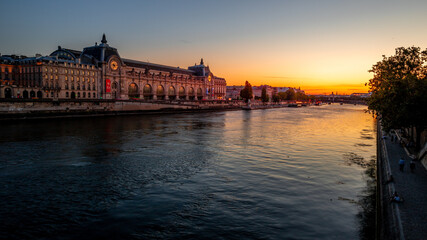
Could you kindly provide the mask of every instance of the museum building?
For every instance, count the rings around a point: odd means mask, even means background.
[[[199,65],[194,65],[186,69],[121,58],[116,48],[109,46],[104,33],[101,44],[85,48],[81,51],[73,50],[59,47],[48,56],[40,56],[30,57],[7,55],[0,56],[0,98],[65,99],[127,99],[180,100],[224,99],[226,92],[226,82],[224,78],[216,77],[210,70],[209,66],[205,66],[202,58]]]

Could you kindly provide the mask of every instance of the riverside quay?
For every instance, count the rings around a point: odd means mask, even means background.
[[[199,65],[192,66],[187,69],[121,58],[116,48],[109,46],[104,33],[100,44],[85,48],[80,51],[60,47],[48,56],[37,55],[33,57],[10,55],[0,56],[0,98],[61,99],[160,99],[168,100],[181,99],[185,100],[218,99],[224,99],[226,92],[226,82],[224,78],[217,77],[210,71],[209,66],[205,66],[202,59]]]

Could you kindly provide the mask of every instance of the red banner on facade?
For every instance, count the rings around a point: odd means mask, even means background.
[[[105,83],[106,89],[106,93],[110,93],[111,91],[111,83],[110,79],[106,79],[106,85]]]

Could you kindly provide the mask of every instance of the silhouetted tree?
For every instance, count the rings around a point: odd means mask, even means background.
[[[285,92],[279,92],[278,95],[279,99],[282,100],[286,100],[287,98],[287,93]]]
[[[383,56],[383,60],[376,63],[369,72],[373,72],[374,76],[368,83],[370,89],[371,95],[368,99],[368,108],[381,116],[382,121],[382,125],[387,132],[391,129],[408,128],[416,128],[416,148],[419,149],[420,139],[421,132],[426,129],[427,119],[427,69],[426,65],[427,61],[427,50],[422,51],[417,47],[411,47],[407,48],[401,47],[396,49],[395,55],[390,57]]]
[[[265,85],[262,89],[262,93],[261,96],[262,102],[268,102],[269,100],[269,95],[267,93]]]
[[[291,88],[289,88],[286,92],[287,96],[286,99],[289,100],[294,100],[296,99],[296,95],[294,90]]]
[[[240,92],[240,96],[246,101],[253,98],[253,93],[251,84],[247,81],[245,83],[245,87]]]
[[[309,97],[305,94],[301,92],[296,92],[296,99],[298,100],[305,101],[309,99]]]

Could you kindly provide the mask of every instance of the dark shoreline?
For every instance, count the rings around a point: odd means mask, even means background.
[[[54,119],[77,118],[100,117],[118,116],[131,115],[155,115],[170,114],[193,113],[204,113],[208,112],[229,111],[235,111],[242,110],[239,108],[218,108],[216,109],[196,109],[192,110],[186,109],[169,109],[155,110],[133,111],[125,111],[103,112],[77,112],[47,113],[41,113],[41,112],[26,114],[0,114],[0,122],[15,121],[35,120],[48,119]]]
[[[24,99],[10,99],[5,101],[0,101],[0,121],[7,121],[41,119],[74,118],[89,117],[115,116],[122,115],[142,115],[165,114],[191,113],[220,111],[241,110],[241,106],[235,103],[212,101],[191,102],[155,101],[119,100],[57,100],[57,101],[45,99],[36,100]]]

